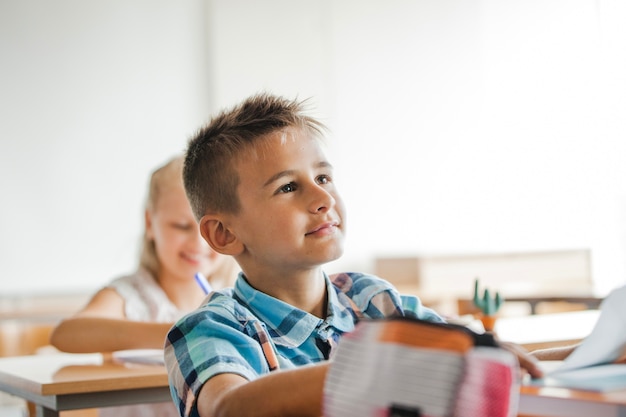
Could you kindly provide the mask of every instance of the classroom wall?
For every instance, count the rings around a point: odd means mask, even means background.
[[[186,139],[207,116],[210,104],[206,27],[207,7],[205,1],[121,0],[92,1],[70,0],[3,0],[0,4],[0,136],[0,187],[3,196],[0,211],[0,295],[28,292],[90,291],[116,275],[134,268],[140,239],[143,203],[150,170],[184,148]]]
[[[211,113],[261,89],[311,100],[315,113],[331,127],[329,150],[349,212],[349,230],[345,256],[327,269],[372,270],[374,256],[581,248],[592,248],[597,291],[600,295],[626,279],[626,119],[626,83],[622,76],[626,67],[625,7],[618,0],[478,1],[399,0],[245,1],[215,0],[174,2],[156,1],[78,1],[8,0],[0,3],[1,90],[0,185],[6,202],[0,208],[0,293],[89,290],[134,267],[141,226],[141,209],[149,170],[184,147],[187,138]]]

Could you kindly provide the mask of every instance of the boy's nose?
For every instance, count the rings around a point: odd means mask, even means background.
[[[315,195],[310,206],[310,211],[314,213],[325,212],[332,208],[335,203],[335,199],[332,194],[328,192],[325,188],[316,185],[315,190]]]

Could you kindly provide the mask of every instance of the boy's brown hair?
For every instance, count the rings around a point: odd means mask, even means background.
[[[265,93],[261,93],[250,97],[240,104],[213,117],[208,124],[201,128],[189,142],[184,164],[183,177],[186,193],[196,219],[200,220],[207,212],[218,213],[237,213],[241,206],[236,192],[239,180],[235,166],[236,158],[260,138],[272,133],[289,128],[303,129],[315,136],[320,136],[325,129],[324,125],[315,119],[304,114],[306,100],[302,101],[291,100]]]

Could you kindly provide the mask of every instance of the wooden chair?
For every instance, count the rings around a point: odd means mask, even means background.
[[[22,320],[4,320],[0,322],[0,357],[30,355],[37,353],[37,350],[49,344],[50,335],[56,323],[48,323],[30,322]]]

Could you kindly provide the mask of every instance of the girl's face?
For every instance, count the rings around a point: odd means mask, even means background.
[[[172,184],[163,187],[153,209],[146,212],[146,228],[148,237],[154,240],[156,248],[156,253],[161,265],[159,281],[172,279],[181,280],[193,280],[196,272],[200,272],[209,277],[223,261],[222,255],[218,254],[211,249],[201,236],[196,222],[182,185]]]

